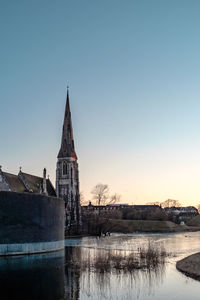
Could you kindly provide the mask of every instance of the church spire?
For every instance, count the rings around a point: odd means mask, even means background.
[[[69,86],[67,86],[67,93],[66,102],[65,115],[65,117],[67,113],[70,113],[71,114],[70,110],[69,97]]]
[[[74,143],[73,132],[72,124],[70,107],[69,98],[69,89],[67,86],[67,95],[66,100],[65,113],[64,118],[62,135],[61,146],[58,156],[58,158],[72,158],[77,159],[77,157],[75,151]]]

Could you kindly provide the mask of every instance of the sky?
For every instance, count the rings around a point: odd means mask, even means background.
[[[103,0],[99,1],[95,0],[0,0],[0,162],[3,170],[17,174],[21,165],[24,172],[42,176],[42,171],[45,166],[54,184],[57,156],[60,146],[67,87],[69,84],[70,100],[76,150],[78,157],[80,176],[80,188],[87,200],[92,199],[91,190],[98,183],[108,184],[111,192],[121,194],[121,202],[132,204],[144,204],[148,202],[163,201],[169,198],[178,200],[184,205],[195,205],[200,203],[200,27],[200,1],[192,0]]]

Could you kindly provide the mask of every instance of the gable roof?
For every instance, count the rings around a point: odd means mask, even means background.
[[[2,173],[10,187],[12,191],[17,192],[25,192],[27,191],[23,183],[18,176],[10,173],[4,172],[2,172]]]
[[[21,172],[23,176],[28,184],[31,190],[35,193],[39,193],[41,192],[41,188],[43,184],[43,178],[38,176],[36,176],[29,174]],[[46,179],[47,191],[48,195],[51,196],[56,196],[56,193],[54,188],[50,180],[48,179]]]
[[[18,175],[13,174],[5,172],[1,172],[4,177],[11,191],[21,193],[26,192],[41,193],[41,192],[43,185],[43,178],[38,176],[30,175],[32,174],[23,173],[20,171]],[[47,193],[49,196],[53,196],[56,197],[56,193],[54,188],[50,180],[46,178],[46,183]]]

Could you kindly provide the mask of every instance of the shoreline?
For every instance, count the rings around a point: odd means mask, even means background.
[[[111,235],[114,234],[121,234],[125,235],[134,234],[169,234],[188,233],[199,232],[200,230],[200,228],[196,229],[187,230],[179,231],[140,231],[126,232],[122,232],[114,231],[110,232]],[[86,237],[99,237],[98,235],[92,234],[83,234],[81,235],[75,235],[69,236],[71,235],[65,235],[65,239],[80,239]],[[102,235],[101,237],[109,236],[111,236],[109,235]]]
[[[150,232],[152,233],[157,232],[161,233],[178,232],[185,232],[200,231],[200,226],[190,226],[177,224],[170,221],[150,220],[128,220],[114,219],[110,219],[102,225],[102,231],[103,233],[108,232],[131,233],[138,232]]]
[[[191,255],[177,262],[176,265],[177,270],[181,272],[187,276],[199,281],[200,281],[200,252]]]

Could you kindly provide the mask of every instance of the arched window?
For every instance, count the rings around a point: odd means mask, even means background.
[[[67,175],[67,164],[64,160],[63,165],[63,175]]]
[[[71,166],[71,186],[73,186],[73,170]]]

